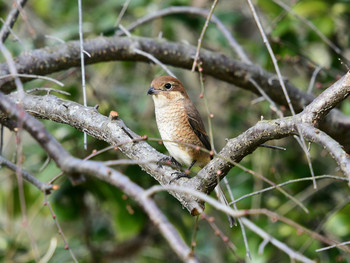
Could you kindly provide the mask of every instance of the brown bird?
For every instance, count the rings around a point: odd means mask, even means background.
[[[164,144],[171,156],[178,162],[187,165],[189,170],[195,164],[203,168],[210,160],[210,154],[190,146],[193,145],[205,148],[211,151],[211,146],[202,120],[199,113],[190,99],[182,83],[176,78],[169,76],[162,76],[152,80],[151,87],[148,91],[148,95],[152,95],[155,106],[155,112],[157,125]]]
[[[182,83],[176,78],[169,76],[161,76],[152,81],[148,94],[152,95],[155,106],[155,112],[157,125],[163,142],[169,153],[177,162],[187,165],[189,171],[194,164],[202,168],[210,161],[211,157],[209,153],[202,151],[193,145],[201,147],[210,150],[212,149],[202,120],[198,111],[190,99]],[[221,202],[228,205],[228,202],[219,184],[215,190]],[[231,228],[235,221],[232,217],[228,217]]]

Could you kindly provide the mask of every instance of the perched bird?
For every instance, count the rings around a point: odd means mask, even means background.
[[[189,171],[193,165],[204,167],[212,158],[209,153],[201,150],[198,147],[204,148],[210,151],[212,150],[208,136],[207,136],[203,122],[198,111],[190,99],[182,83],[176,78],[169,76],[161,76],[153,80],[147,94],[152,95],[155,107],[156,122],[163,142],[169,153],[178,163],[188,166]],[[227,200],[219,184],[215,189],[218,196],[221,202],[228,205]],[[232,227],[234,219],[229,217],[230,226]]]
[[[195,164],[203,168],[210,160],[210,154],[190,145],[194,145],[211,150],[211,146],[202,120],[199,113],[190,99],[182,83],[176,78],[169,76],[161,76],[152,81],[148,94],[152,95],[155,106],[155,112],[157,125],[163,142],[169,153],[175,160],[181,164],[185,164],[190,169]]]

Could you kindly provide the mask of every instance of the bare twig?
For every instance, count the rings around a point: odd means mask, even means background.
[[[205,219],[214,231],[215,233],[215,235],[219,236],[224,243],[232,252],[238,259],[239,262],[242,261],[237,255],[236,252],[236,247],[229,239],[220,229],[214,221],[215,221],[215,219],[211,217],[210,217],[204,213],[202,213],[201,217]]]
[[[87,106],[86,89],[85,70],[84,51],[83,35],[83,31],[82,4],[82,0],[78,0],[79,20],[79,39],[80,47],[81,71],[82,86],[83,96],[83,102],[85,107]],[[87,147],[87,135],[85,131],[84,133],[84,148],[86,151]]]
[[[70,247],[66,238],[61,227],[50,203],[48,200],[46,193],[44,193],[44,198],[45,200],[44,205],[48,207],[52,217],[55,222],[56,226],[58,230],[58,232],[62,238],[62,241],[63,239],[65,245],[64,248],[64,249],[69,250],[70,254],[72,258],[75,263],[78,263],[78,261],[75,256],[71,248]]]
[[[324,67],[318,66],[317,66],[315,70],[314,70],[311,78],[309,84],[307,92],[308,94],[312,94],[312,90],[315,83],[316,78],[318,74],[322,69]]]
[[[197,48],[193,63],[192,68],[192,72],[194,72],[196,67],[199,60],[199,54],[204,36],[210,20],[215,8],[218,1],[219,0],[214,0],[209,13],[206,20],[199,38],[198,41]]]
[[[127,28],[128,31],[132,31],[136,28],[157,18],[169,15],[186,13],[184,14],[193,14],[201,16],[205,18],[209,17],[209,11],[206,9],[188,6],[172,6],[152,13],[141,18],[130,24]],[[216,25],[220,32],[224,35],[228,42],[231,47],[241,60],[245,63],[250,64],[252,63],[248,57],[243,49],[232,35],[230,31],[221,21],[219,18],[212,14],[210,21]],[[121,36],[124,34],[121,32],[117,32],[116,35]]]
[[[264,192],[272,190],[277,188],[278,187],[284,186],[293,183],[307,181],[311,181],[314,179],[311,177],[306,177],[304,178],[300,178],[287,181],[273,186],[267,187],[263,189],[244,195],[238,198],[233,201],[233,204],[237,203],[242,200],[249,197],[260,194],[264,193]],[[349,178],[336,176],[328,175],[321,175],[319,176],[315,176],[315,178],[316,180],[321,179],[332,179],[345,181],[349,182]]]
[[[326,247],[319,249],[316,250],[316,252],[319,252],[327,250],[332,248],[348,245],[350,245],[350,241],[345,241],[347,242],[344,242],[336,244]]]
[[[317,125],[325,115],[341,101],[350,94],[350,73],[348,73],[320,95],[317,99],[305,108],[303,112],[295,116],[283,118],[273,121],[261,121],[251,128],[237,137],[228,141],[226,145],[219,154],[222,158],[216,158],[200,171],[196,177],[189,179],[200,191],[207,192],[211,192],[217,183],[217,177],[212,175],[213,171],[220,171],[220,177],[223,178],[232,167],[232,162],[238,163],[241,159],[255,149],[261,144],[272,138],[279,138],[287,136],[285,135],[297,134],[297,126],[299,126],[302,134],[309,140],[319,143],[326,147],[330,154],[336,161],[343,173],[350,179],[350,157],[336,141],[323,132],[311,126]],[[202,182],[206,181],[204,189]],[[244,153],[240,151],[244,149]]]
[[[71,95],[70,93],[63,90],[60,90],[52,88],[44,87],[39,87],[41,88],[37,88],[31,89],[26,91],[26,93],[31,94],[29,93],[34,93],[42,91],[44,91],[48,94],[50,94],[52,92],[69,96]]]
[[[16,88],[17,88],[20,95],[21,96],[23,97],[24,93],[24,90],[23,85],[18,76],[18,74],[16,66],[14,61],[10,53],[3,43],[1,41],[0,43],[0,50],[4,56],[6,60],[6,65],[8,66],[9,72],[11,74],[5,74],[11,76],[12,79],[13,77],[15,82]]]
[[[276,239],[267,233],[252,222],[246,218],[242,218],[242,221],[245,226],[263,238],[263,239],[277,247],[279,249],[283,251],[287,254],[288,254],[292,261],[293,260],[298,260],[302,262],[311,263],[312,263],[316,262],[304,256],[298,252],[291,249],[282,242]]]
[[[13,26],[17,19],[20,12],[21,8],[23,8],[27,1],[28,0],[18,0],[20,1],[16,1],[16,3],[8,15],[0,31],[0,40],[1,42],[5,42],[10,32],[10,30]]]
[[[16,140],[17,152],[16,150],[17,158],[16,175],[17,179],[19,199],[22,217],[23,222],[22,223],[28,235],[33,251],[34,257],[37,262],[39,258],[39,252],[37,244],[33,234],[32,228],[28,223],[27,211],[26,206],[24,191],[23,182],[23,178],[21,172],[22,171],[21,167],[23,159],[23,146],[21,142],[22,140],[22,129],[23,125],[22,118],[17,119],[17,127]],[[6,60],[7,66],[8,64],[10,74],[16,76],[18,73],[12,56],[5,46],[1,40],[0,42],[0,50],[4,56]],[[25,114],[21,104],[22,100],[24,96],[24,91],[22,83],[19,77],[14,77],[16,86],[19,96],[19,104],[17,105],[18,109],[17,109],[21,114]]]
[[[191,69],[195,48],[188,45],[144,38],[108,38],[98,37],[100,38],[90,39],[84,42],[84,48],[93,56],[85,58],[85,64],[97,63],[103,61],[120,60],[149,61],[149,59],[138,54],[131,49],[136,46],[144,51],[151,54],[164,63],[174,66]],[[201,61],[203,64],[203,74],[210,75],[218,79],[223,80],[260,95],[255,86],[246,79],[253,78],[273,101],[282,105],[287,105],[278,81],[269,81],[269,79],[275,79],[274,75],[269,73],[257,66],[244,64],[229,58],[221,54],[211,52],[201,49]],[[44,75],[77,66],[81,65],[80,55],[79,41],[72,41],[64,44],[55,46],[51,48],[39,49],[24,53],[15,59],[15,65],[19,73],[27,73]],[[327,117],[324,122],[320,123],[320,128],[342,143],[346,150],[350,150],[350,119],[335,108]],[[296,111],[302,111],[315,97],[299,90],[291,84],[287,82],[285,84]],[[9,83],[5,80],[0,80],[0,89],[7,92],[14,90],[14,86]],[[1,74],[10,74],[9,69],[7,64],[3,62],[0,66]],[[34,59],[37,63],[31,63]],[[23,81],[29,81],[24,78]]]
[[[270,44],[267,38],[259,18],[257,14],[254,6],[251,0],[247,0],[260,33],[262,37],[264,43],[269,53],[271,58],[281,86],[283,92],[290,110],[293,116],[296,114],[290,98],[288,93],[281,73],[279,68],[278,63]],[[310,153],[308,152],[305,141],[299,129],[298,124],[297,126],[298,134],[300,137],[301,145],[300,145],[304,152],[307,159],[310,170],[312,177],[314,177],[314,173],[312,165]],[[313,181],[315,189],[317,188],[316,182],[315,180]]]
[[[53,82],[58,85],[62,87],[65,85],[61,82],[55,79],[49,77],[37,75],[25,74],[15,74],[17,75],[11,74],[6,74],[8,75],[4,75],[0,76],[0,79],[7,79],[16,77],[29,78],[42,79],[47,80]]]
[[[36,187],[41,191],[46,193],[50,193],[52,189],[52,185],[49,185],[44,183],[40,181],[29,173],[21,168],[17,167],[16,165],[9,161],[7,159],[0,155],[0,165],[3,165],[16,172],[18,168],[20,172],[20,173],[23,177],[23,179],[24,179]]]
[[[151,61],[152,61],[156,64],[160,66],[167,74],[173,77],[176,77],[166,66],[151,54],[143,51],[137,48],[133,48],[133,49],[136,53],[146,57]]]
[[[184,242],[178,233],[161,212],[152,199],[145,194],[145,190],[132,182],[129,178],[114,170],[105,166],[101,162],[97,162],[86,160],[81,160],[73,157],[47,132],[42,124],[27,113],[22,113],[10,99],[0,92],[0,109],[16,120],[21,118],[23,122],[23,126],[38,142],[41,146],[63,171],[72,174],[91,174],[119,188],[128,195],[132,197],[145,211],[153,222],[159,229],[162,234],[167,240],[174,251],[184,262],[198,262],[196,258],[191,254],[191,250]]]
[[[122,8],[120,12],[114,25],[114,26],[116,29],[119,25],[128,7],[130,2],[132,1],[130,0],[126,0],[124,3]]]
[[[308,229],[295,222],[290,219],[283,216],[277,214],[266,209],[256,209],[238,210],[234,210],[228,206],[224,205],[210,197],[204,194],[187,187],[171,186],[154,186],[144,192],[144,195],[151,196],[158,192],[171,190],[174,191],[178,191],[190,194],[199,198],[214,206],[218,210],[230,215],[234,217],[242,217],[243,222],[246,226],[244,216],[249,215],[254,215],[261,214],[265,215],[269,217],[275,221],[278,220],[287,224],[291,226],[296,229],[304,232],[313,238],[325,243],[330,244],[336,243],[332,240]],[[348,248],[344,248],[345,251],[348,251]]]
[[[320,101],[317,99],[306,108],[304,112],[294,117],[289,117],[271,121],[262,121],[257,124],[236,138],[228,141],[228,143],[220,153],[218,158],[211,162],[193,178],[187,181],[178,180],[177,183],[191,184],[197,189],[203,192],[211,192],[217,184],[217,180],[216,171],[220,170],[220,178],[223,178],[232,166],[237,163],[245,156],[256,149],[260,144],[265,142],[270,139],[275,139],[291,135],[296,133],[295,123],[305,123],[306,127],[305,136],[308,131],[310,124],[317,125],[327,112],[315,117],[314,114],[319,114],[320,108],[324,101],[328,101],[327,97],[321,94]],[[42,97],[27,95],[28,97],[23,101],[26,109],[30,110],[33,114],[41,118],[49,118],[52,120],[69,124],[78,129],[83,130],[88,130],[89,134],[96,138],[104,140],[113,145],[120,143],[131,142],[130,137],[117,125],[121,125],[135,138],[141,137],[124,127],[121,120],[115,122],[115,126],[106,123],[107,117],[102,116],[94,110],[93,111],[78,104],[60,99],[50,95]],[[145,142],[141,141],[135,145],[130,143],[121,145],[120,148],[130,159],[137,160],[160,159],[165,156],[157,152]],[[172,178],[171,174],[175,172],[169,167],[164,167],[164,169],[158,169],[154,162],[140,166],[144,169],[163,185],[168,185]],[[330,138],[327,148],[338,163],[345,175],[348,174],[350,170],[346,168],[350,161],[348,160],[344,151],[334,140]],[[345,78],[342,78],[327,91],[331,97],[331,102],[326,104],[328,111],[350,92],[344,88]],[[315,140],[319,143],[323,143],[325,139],[323,132],[313,128],[314,134],[307,135],[310,140]],[[188,210],[194,212],[197,202],[191,203],[183,196],[176,196]],[[74,108],[75,111],[66,111],[67,108]],[[101,126],[106,127],[101,131]],[[312,121],[316,118],[316,122]]]

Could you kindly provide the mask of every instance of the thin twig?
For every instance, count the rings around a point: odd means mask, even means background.
[[[220,237],[220,238],[224,243],[232,252],[238,259],[240,263],[241,260],[236,253],[237,248],[236,247],[229,239],[220,229],[215,223],[215,219],[212,217],[210,217],[204,213],[202,213],[201,217],[206,220],[213,230],[214,230],[215,234],[216,235]]]
[[[83,90],[83,104],[86,108],[87,104],[86,91],[85,72],[84,52],[84,45],[83,40],[84,42],[83,35],[83,20],[82,15],[83,17],[82,10],[82,0],[78,0],[79,20],[79,36],[80,48],[81,68],[82,92]],[[84,132],[84,149],[87,150],[87,134],[88,133]]]
[[[52,185],[46,184],[40,181],[29,173],[21,168],[18,167],[14,164],[2,156],[0,154],[0,165],[3,165],[15,172],[19,169],[20,173],[23,178],[24,179],[36,187],[41,191],[46,193],[50,193],[52,189]]]
[[[56,226],[58,230],[58,232],[62,238],[62,241],[63,239],[65,245],[64,248],[64,249],[69,250],[70,254],[72,258],[75,263],[78,263],[78,261],[75,256],[72,250],[69,245],[67,240],[59,223],[56,215],[54,212],[52,207],[49,201],[48,200],[46,193],[44,193],[44,198],[45,200],[44,205],[46,205],[48,207],[52,217],[55,222]]]
[[[176,77],[165,65],[152,55],[137,48],[133,48],[134,52],[136,52],[136,53],[146,57],[152,61],[156,64],[160,66],[163,70],[167,72],[167,74],[173,77]]]
[[[247,236],[245,227],[241,220],[241,218],[237,218],[239,224],[241,228],[243,240],[246,251],[246,257],[251,260],[251,255]],[[230,187],[229,186],[228,181],[226,176],[223,180],[225,184],[231,200],[233,203],[229,205],[232,205],[234,210],[238,210],[237,205],[238,204],[234,203],[235,198],[234,197]]]
[[[316,78],[318,74],[322,69],[324,67],[320,66],[317,66],[315,70],[314,70],[311,78],[309,84],[307,92],[308,94],[312,94],[312,90],[314,86]]]
[[[319,252],[327,250],[332,248],[348,245],[350,245],[350,241],[345,241],[347,242],[344,242],[332,245],[327,247],[321,248],[316,250],[316,252]]]
[[[7,74],[5,75],[1,75],[0,78],[1,79],[9,78],[10,77],[14,78],[15,77],[31,78],[42,79],[47,80],[53,82],[58,85],[62,87],[65,85],[61,82],[57,80],[50,77],[42,76],[38,75],[26,74]]]
[[[287,181],[273,186],[267,187],[263,189],[244,195],[236,199],[232,202],[234,204],[246,198],[266,192],[277,188],[283,186],[293,183],[313,180],[313,177],[303,177],[305,178],[301,178],[290,180]],[[337,180],[348,181],[349,183],[349,178],[336,176],[328,175],[318,175],[320,176],[315,176],[315,178],[316,180],[321,179],[333,179]]]
[[[147,196],[152,196],[158,192],[167,191],[177,191],[192,195],[202,200],[211,205],[216,209],[230,215],[234,217],[242,217],[242,219],[245,219],[244,216],[251,215],[256,215],[261,214],[269,217],[275,221],[278,220],[286,224],[287,224],[296,229],[304,232],[309,235],[313,238],[325,243],[333,245],[334,241],[330,239],[312,231],[306,228],[290,219],[285,217],[266,209],[260,209],[234,210],[228,206],[224,205],[207,195],[187,187],[171,186],[153,186],[145,191],[143,194]],[[348,250],[344,247],[345,251]]]
[[[0,42],[5,42],[10,32],[10,30],[13,26],[17,19],[20,12],[20,9],[23,8],[27,1],[28,0],[17,0],[14,7],[12,9],[8,15],[0,31]]]
[[[132,1],[130,0],[126,0],[124,3],[122,8],[120,12],[114,25],[115,28],[118,28],[119,25],[121,20],[123,17],[128,7],[130,2]]]
[[[269,53],[273,63],[276,72],[282,89],[285,97],[287,101],[287,103],[292,114],[292,117],[296,115],[295,111],[288,93],[281,73],[279,68],[278,63],[273,51],[264,31],[263,27],[257,14],[254,6],[251,0],[247,0],[247,1],[252,12],[253,16],[258,28],[264,43]],[[305,141],[297,125],[297,127],[301,142],[301,147],[303,150],[306,156],[310,170],[311,175],[314,177],[314,173],[311,161],[310,153],[308,152]],[[313,181],[315,189],[317,188],[316,182],[315,180]]]
[[[282,118],[284,116],[281,110],[280,111],[276,104],[267,94],[261,87],[253,78],[249,78],[249,82],[251,82],[256,88],[263,97],[264,98],[269,102],[271,106],[273,111],[275,111],[280,118]]]
[[[199,220],[199,216],[197,216],[196,215],[194,224],[193,229],[193,231],[191,239],[191,250],[193,254],[196,246],[196,236],[199,228],[198,224]]]
[[[50,92],[55,92],[59,94],[68,95],[66,96],[71,96],[71,94],[70,93],[63,90],[60,90],[52,88],[44,87],[40,87],[42,88],[37,88],[31,89],[26,91],[26,93],[30,94],[31,93],[35,93],[37,92],[44,91],[48,94],[52,93]]]
[[[219,0],[214,0],[213,4],[212,4],[211,8],[204,25],[202,31],[198,40],[198,43],[196,52],[193,63],[192,68],[192,72],[194,72],[198,62],[199,58],[199,54],[201,47],[204,36],[210,20],[215,8],[218,1]]]
[[[17,152],[16,150],[17,157],[16,174],[18,186],[18,190],[20,206],[22,218],[23,222],[22,223],[29,237],[35,259],[37,262],[39,258],[39,252],[37,244],[33,234],[32,228],[28,223],[27,211],[26,206],[24,190],[23,183],[23,178],[21,172],[22,171],[21,167],[23,159],[23,146],[21,142],[22,138],[23,116],[26,114],[22,106],[22,101],[24,97],[24,91],[23,86],[21,80],[17,77],[15,77],[15,84],[18,90],[19,98],[18,111],[22,113],[18,115],[20,116],[17,120],[17,127],[16,140]],[[9,68],[11,75],[18,75],[15,63],[10,53],[5,46],[1,40],[0,43],[0,50],[4,56],[7,64]]]
[[[207,18],[210,12],[206,9],[188,6],[172,6],[152,13],[140,18],[128,26],[127,29],[128,31],[132,31],[136,28],[148,22],[161,17],[169,15],[186,13],[187,14],[193,14],[201,16]],[[214,23],[227,40],[232,49],[243,62],[249,64],[253,64],[243,49],[236,40],[233,36],[230,31],[222,22],[218,17],[212,14],[210,22]],[[121,36],[124,34],[120,32],[117,32],[116,35]]]
[[[293,260],[298,260],[302,262],[308,263],[312,263],[316,262],[304,256],[298,252],[288,247],[287,245],[276,239],[267,233],[252,222],[246,218],[242,218],[242,221],[244,225],[252,231],[257,234],[264,239],[268,241],[279,249],[285,252]]]
[[[38,142],[41,146],[63,171],[81,174],[90,174],[119,188],[126,194],[132,197],[144,210],[168,242],[179,258],[185,262],[198,262],[194,255],[190,254],[191,250],[185,243],[175,228],[170,223],[151,198],[145,195],[145,190],[134,183],[128,178],[115,170],[105,166],[100,162],[85,160],[81,160],[73,157],[56,141],[54,137],[47,132],[42,123],[38,121],[33,117],[24,112],[23,122],[23,126]],[[1,111],[5,111],[12,118],[16,120],[20,118],[22,113],[15,104],[0,92],[0,107]]]

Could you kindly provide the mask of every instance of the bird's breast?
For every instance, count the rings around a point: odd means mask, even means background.
[[[203,147],[203,145],[189,124],[188,117],[183,101],[173,102],[175,101],[167,101],[164,99],[157,100],[157,98],[154,98],[155,106],[155,112],[157,124],[160,134],[164,144],[171,156],[175,158],[179,162],[188,166],[192,163],[193,160],[197,160],[199,165],[205,156],[205,163],[209,160],[207,155],[205,155],[187,144]]]

